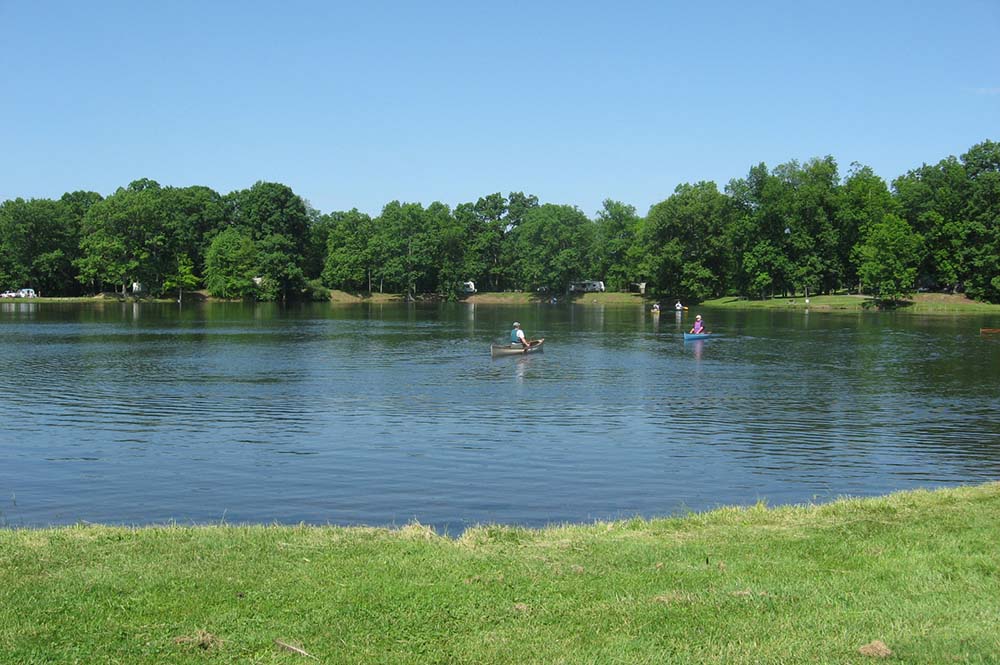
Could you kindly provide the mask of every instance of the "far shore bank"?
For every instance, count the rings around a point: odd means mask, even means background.
[[[555,296],[526,292],[514,291],[510,292],[483,292],[461,297],[458,302],[473,304],[508,305],[553,304],[601,305],[650,307],[658,302],[665,313],[673,312],[674,298],[663,298],[635,293],[613,292],[570,294]],[[688,307],[740,309],[879,311],[871,296],[848,294],[775,297],[759,300],[728,296],[697,303],[688,303]],[[961,294],[931,293],[918,293],[889,311],[929,314],[937,313],[954,314],[1000,314],[1000,305],[974,301]],[[29,299],[4,299],[0,303],[67,303],[150,302],[178,304],[177,298],[136,298],[115,293],[106,293],[93,296],[69,297],[44,297]],[[406,295],[385,293],[354,293],[332,290],[329,303],[336,304],[379,303],[407,303]],[[181,305],[210,302],[241,302],[213,297],[204,291],[185,292]],[[444,302],[442,297],[432,294],[423,294],[416,297],[417,303]]]
[[[0,528],[0,650],[6,662],[240,663],[342,662],[593,663],[862,663],[884,658],[910,663],[988,663],[1000,654],[1000,568],[995,554],[1000,535],[1000,482],[946,489],[908,491],[877,498],[840,500],[822,505],[731,507],[674,518],[604,522],[533,529],[492,525],[472,527],[456,537],[442,536],[417,523],[394,529],[356,527],[252,525],[117,527],[90,525],[37,529]]]

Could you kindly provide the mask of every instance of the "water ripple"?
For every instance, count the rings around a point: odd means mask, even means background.
[[[0,523],[35,525],[85,520],[110,522],[215,521],[224,511],[229,521],[393,524],[414,519],[445,529],[491,521],[539,524],[638,514],[655,515],[732,503],[801,501],[1000,478],[1000,345],[980,343],[951,324],[809,315],[807,328],[797,315],[712,313],[713,324],[731,332],[718,340],[684,344],[673,321],[653,325],[634,312],[544,308],[515,315],[553,343],[543,354],[491,360],[487,350],[512,318],[510,309],[449,307],[424,311],[407,308],[260,310],[224,307],[190,311],[134,309],[0,312],[0,387],[4,408],[0,439]]]

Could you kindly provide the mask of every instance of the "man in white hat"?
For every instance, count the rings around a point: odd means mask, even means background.
[[[695,321],[690,333],[695,334],[702,334],[705,332],[703,322],[700,314],[696,316]]]

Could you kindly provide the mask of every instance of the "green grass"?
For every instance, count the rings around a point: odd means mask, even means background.
[[[803,296],[770,298],[763,300],[752,300],[730,296],[705,301],[700,305],[711,307],[724,307],[742,309],[809,309],[834,309],[859,310],[874,306],[870,297],[854,295],[821,295],[810,296],[808,305]]]
[[[560,303],[619,305],[637,305],[642,306],[651,304],[654,300],[635,293],[613,292],[575,293],[571,294],[554,293],[518,292],[482,292],[463,298],[464,301],[487,304],[512,304],[547,303],[554,295]]]
[[[879,639],[892,650],[892,663],[1000,663],[1000,482],[974,487],[901,493],[878,499],[844,500],[823,506],[730,508],[676,519],[627,521],[536,530],[483,526],[452,540],[415,525],[398,530],[261,526],[114,528],[99,526],[0,531],[0,661],[15,663],[316,663],[277,645],[279,639],[329,663],[870,663],[858,648]]]
[[[876,304],[871,297],[847,294],[810,296],[808,305],[802,295],[790,297],[777,297],[764,300],[751,300],[738,298],[730,296],[706,301],[701,306],[743,309],[797,309],[830,310],[876,310]],[[1000,315],[1000,305],[974,301],[959,294],[915,294],[912,298],[898,304],[895,311],[918,313],[969,313],[978,314],[991,313]]]
[[[937,294],[917,294],[912,300],[908,301],[901,307],[901,311],[911,311],[917,313],[985,313],[1000,314],[1000,304],[994,304],[974,301],[961,295]]]
[[[738,309],[757,309],[876,310],[872,297],[848,294],[810,296],[808,305],[802,295],[755,300],[726,296],[690,306],[697,307],[716,307]],[[1000,314],[1000,305],[978,302],[956,294],[915,294],[911,300],[901,302],[896,311],[924,314]],[[562,294],[557,296],[560,302],[584,305],[633,305],[647,307],[658,300],[657,296],[645,296],[633,293],[605,292],[601,293]],[[465,303],[525,305],[548,301],[552,295],[527,292],[484,292],[461,298]],[[331,303],[378,302],[403,302],[404,298],[398,294],[350,294],[340,291],[331,291]],[[114,295],[93,297],[63,298],[43,298],[10,301],[39,303],[58,302],[105,302],[116,299]],[[184,302],[189,304],[204,301],[222,301],[208,296],[206,291],[185,293]],[[672,298],[659,298],[666,311],[672,311]],[[157,300],[145,299],[144,302],[176,302],[173,296]],[[433,299],[430,295],[420,299]]]

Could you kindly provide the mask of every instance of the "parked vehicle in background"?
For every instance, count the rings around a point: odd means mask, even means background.
[[[8,290],[1,293],[0,294],[0,298],[14,298],[18,297],[18,293],[12,290]]]
[[[569,289],[570,292],[602,292],[606,291],[604,281],[580,281],[571,283]]]
[[[23,298],[33,298],[37,297],[34,289],[27,288],[25,289],[20,289],[17,293],[16,297]]]
[[[469,294],[476,294],[477,290],[473,281],[464,281],[462,285],[462,290],[461,288],[462,293]]]

